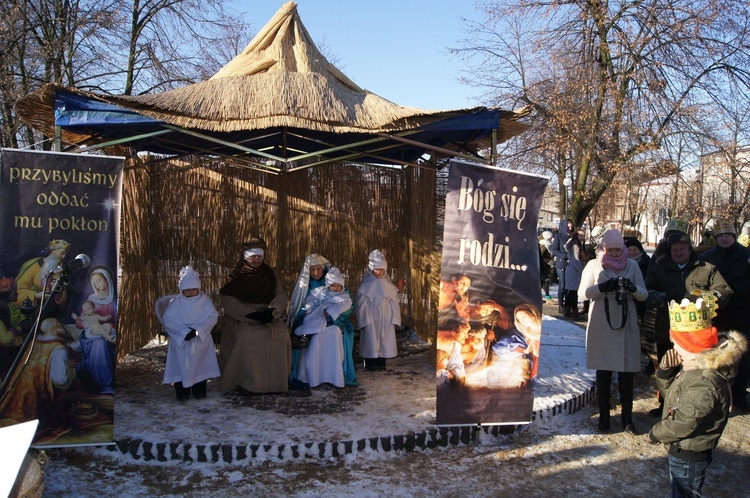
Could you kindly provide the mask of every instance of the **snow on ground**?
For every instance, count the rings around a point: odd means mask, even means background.
[[[208,397],[204,400],[179,403],[175,398],[172,386],[161,384],[162,356],[132,354],[118,368],[118,372],[125,370],[129,363],[152,362],[147,375],[119,379],[115,408],[115,440],[128,438],[150,441],[196,442],[200,444],[296,444],[314,441],[340,441],[424,431],[435,422],[435,388],[434,367],[429,362],[425,353],[396,358],[388,361],[388,373],[357,370],[361,387],[353,393],[330,389],[312,389],[310,399],[296,400],[304,405],[301,414],[285,413],[277,407],[258,402],[258,408],[250,406],[237,407],[237,402],[221,395],[217,382],[209,382]],[[540,355],[540,370],[535,391],[535,410],[551,407],[590,389],[594,374],[584,368],[585,334],[582,328],[564,321],[545,317]],[[347,405],[337,411],[335,404]]]
[[[377,497],[478,496],[490,495],[513,496],[669,496],[665,448],[649,444],[645,435],[632,436],[619,430],[618,413],[613,414],[613,434],[599,434],[596,429],[597,415],[595,407],[588,404],[576,413],[537,421],[510,435],[494,436],[482,433],[473,444],[412,451],[369,451],[337,458],[305,458],[290,460],[263,458],[231,464],[221,463],[138,461],[103,448],[49,449],[44,497],[218,496]],[[116,404],[116,437],[144,438],[149,440],[239,442],[315,441],[401,434],[430,427],[435,416],[434,370],[422,353],[389,361],[389,373],[358,372],[363,387],[347,397],[349,411],[301,416],[278,413],[261,404],[250,407],[229,403],[212,384],[207,400],[177,404],[171,386],[160,385],[160,372],[151,371],[133,382],[123,380]],[[551,405],[590,388],[594,373],[585,369],[584,329],[576,325],[545,316],[534,409]],[[745,469],[750,468],[750,415],[732,416],[715,456],[704,490],[710,497],[746,496]],[[646,414],[655,405],[653,381],[639,375],[636,385],[635,426],[645,433],[655,421]],[[333,401],[340,390],[312,390],[311,403],[318,397]],[[155,371],[161,362],[133,355],[127,361],[152,361]]]

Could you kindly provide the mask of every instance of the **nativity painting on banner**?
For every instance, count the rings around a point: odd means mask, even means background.
[[[7,426],[39,419],[32,446],[43,447],[109,444],[114,443],[114,398],[117,328],[117,277],[123,158],[3,149],[1,153],[0,196],[0,304],[0,426]]]
[[[535,380],[539,367],[542,317],[537,225],[547,178],[455,160],[450,165],[446,198],[441,277],[436,338],[437,425],[488,424],[520,424],[530,422],[533,410]]]

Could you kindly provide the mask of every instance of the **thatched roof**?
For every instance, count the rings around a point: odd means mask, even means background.
[[[300,19],[296,4],[290,1],[283,6],[242,52],[207,81],[160,93],[136,96],[98,94],[49,83],[39,91],[23,98],[17,104],[17,110],[23,120],[50,136],[54,135],[56,98],[63,93],[110,104],[172,126],[215,134],[234,134],[247,131],[293,129],[336,134],[359,134],[390,133],[415,129],[451,118],[455,118],[489,110],[481,108],[446,111],[431,111],[398,105],[361,88],[335,67],[320,53]],[[93,129],[79,120],[76,125],[63,127],[65,141],[81,144],[114,138],[99,129]],[[516,122],[519,115],[509,111],[491,110],[499,112],[497,130],[502,141],[525,130],[526,126]],[[455,150],[471,151],[477,148],[462,142]]]

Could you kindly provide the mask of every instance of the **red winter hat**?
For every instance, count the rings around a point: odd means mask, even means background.
[[[715,326],[709,328],[693,331],[688,331],[670,330],[670,336],[674,343],[678,345],[685,350],[692,353],[698,353],[711,348],[718,344],[718,332]]]

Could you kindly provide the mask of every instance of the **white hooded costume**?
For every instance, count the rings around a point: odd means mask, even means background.
[[[179,288],[180,292],[169,304],[162,318],[162,323],[170,338],[163,383],[168,384],[181,382],[185,388],[207,379],[221,377],[213,340],[211,332],[218,320],[218,313],[210,298],[203,291],[193,297],[187,297],[181,292],[187,289],[201,289],[200,277],[191,266],[186,266],[180,272]],[[196,336],[190,341],[183,340],[192,328],[196,331]]]
[[[401,325],[401,316],[398,295],[398,290],[386,275],[379,278],[372,274],[372,270],[380,269],[387,270],[387,264],[384,254],[378,250],[373,250],[369,256],[368,270],[358,288],[355,307],[357,323],[361,330],[359,354],[363,358],[393,358],[397,356],[397,342],[394,328]]]

